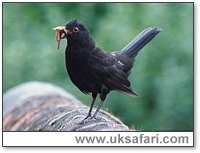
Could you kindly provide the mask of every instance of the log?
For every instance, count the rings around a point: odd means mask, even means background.
[[[12,88],[6,92],[3,96],[3,131],[132,131],[135,129],[130,129],[117,118],[110,114],[102,110],[98,114],[96,119],[89,119],[83,122],[84,117],[86,117],[89,107],[86,106],[69,93],[59,87],[49,83],[39,82],[29,82],[17,86]],[[94,108],[93,114],[95,110]]]

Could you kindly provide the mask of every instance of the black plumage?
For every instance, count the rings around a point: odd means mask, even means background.
[[[71,80],[83,93],[92,93],[93,100],[90,109],[86,118],[85,119],[91,116],[91,112],[96,98],[99,93],[100,97],[100,102],[93,116],[95,118],[104,101],[108,93],[112,90],[116,90],[123,93],[134,96],[137,96],[138,94],[132,90],[131,85],[128,78],[131,72],[135,58],[140,50],[158,34],[162,30],[157,27],[150,27],[146,29],[142,32],[120,51],[110,53],[102,51],[100,48],[96,47],[95,43],[90,34],[88,29],[81,22],[77,20],[73,20],[68,22],[65,27],[58,27],[54,29],[58,32],[56,38],[58,42],[58,49],[59,47],[60,39],[67,38],[67,46],[65,51],[66,67]]]

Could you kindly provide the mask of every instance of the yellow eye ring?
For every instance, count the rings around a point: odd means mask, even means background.
[[[74,27],[73,30],[74,33],[76,33],[80,30],[79,29],[78,27]]]

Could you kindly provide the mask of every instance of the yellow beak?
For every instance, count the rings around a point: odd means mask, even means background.
[[[63,26],[58,26],[52,29],[58,31],[62,31],[66,28]]]

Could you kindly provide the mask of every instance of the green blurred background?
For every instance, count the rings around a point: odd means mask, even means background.
[[[55,33],[52,28],[59,25],[65,25],[68,20],[73,19],[78,19],[84,22],[90,30],[93,37],[96,41],[96,44],[105,50],[112,51],[122,49],[135,36],[147,27],[152,26],[158,26],[164,29],[157,37],[140,52],[135,63],[135,66],[129,79],[131,81],[133,89],[139,93],[139,97],[133,98],[114,91],[108,95],[105,104],[103,108],[118,117],[126,124],[139,130],[152,131],[172,131],[193,130],[193,3],[3,3],[3,90],[4,92],[10,88],[24,82],[35,80],[49,82],[60,86],[88,105],[91,103],[91,96],[85,95],[78,90],[71,82],[66,72],[64,64],[64,52],[66,45],[66,41],[61,42],[60,52],[56,50]]]

